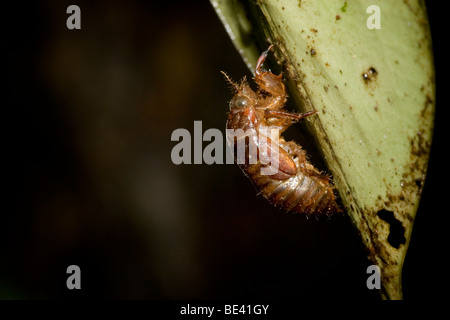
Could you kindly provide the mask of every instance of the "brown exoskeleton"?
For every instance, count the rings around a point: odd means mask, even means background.
[[[239,84],[235,83],[224,73],[227,79],[234,88],[235,94],[229,104],[230,110],[226,128],[236,130],[241,129],[246,132],[254,132],[247,136],[249,142],[245,144],[245,160],[241,163],[237,162],[243,171],[260,191],[263,196],[276,206],[281,206],[289,212],[303,213],[308,214],[331,213],[340,211],[329,176],[322,174],[312,165],[308,162],[305,151],[294,141],[287,142],[280,136],[278,141],[266,133],[271,129],[277,129],[280,135],[295,122],[317,113],[315,110],[300,114],[287,112],[283,109],[287,99],[286,89],[282,79],[282,74],[276,75],[269,71],[263,71],[262,66],[272,46],[262,53],[257,62],[254,79],[259,88],[256,92],[251,89],[245,78]],[[267,156],[277,154],[278,163],[277,170],[268,174],[262,174],[262,169],[267,168],[268,164],[259,158],[252,157],[250,144],[255,145],[259,155],[263,154]],[[235,137],[229,142],[235,151],[239,137]]]

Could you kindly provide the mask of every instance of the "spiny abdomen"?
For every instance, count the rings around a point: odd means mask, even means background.
[[[242,166],[247,175],[253,182],[263,196],[276,206],[282,207],[289,212],[311,215],[312,214],[329,214],[341,211],[336,202],[336,197],[332,185],[327,181],[319,177],[312,175],[308,175],[298,170],[297,174],[286,180],[279,180],[273,179],[269,176],[261,175],[260,172],[261,164]]]

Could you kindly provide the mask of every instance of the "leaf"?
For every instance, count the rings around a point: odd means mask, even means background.
[[[348,1],[277,0],[257,1],[220,1],[210,0],[239,51],[252,71],[261,51],[267,47],[267,38],[274,44],[278,60],[282,61],[292,97],[301,111],[318,110],[320,114],[310,121],[310,129],[332,174],[344,206],[368,251],[370,260],[381,269],[382,297],[386,299],[402,299],[401,272],[425,178],[431,142],[434,117],[435,87],[430,33],[424,3],[418,0],[400,1],[383,0],[373,1],[358,0]],[[379,7],[380,29],[368,29],[368,23],[377,17],[375,11],[366,12],[373,3]]]

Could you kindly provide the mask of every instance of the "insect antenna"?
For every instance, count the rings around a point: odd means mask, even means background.
[[[224,75],[225,78],[232,87],[234,90],[238,91],[239,87],[239,85],[231,80],[231,78],[226,74],[227,73],[223,71],[219,71]]]

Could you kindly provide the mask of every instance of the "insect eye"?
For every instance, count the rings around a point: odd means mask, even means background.
[[[236,108],[243,108],[247,107],[250,103],[249,99],[246,97],[241,95],[238,95],[234,96],[230,103],[230,107],[231,109]]]

